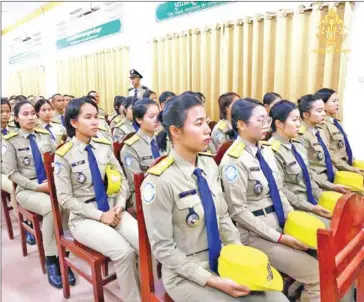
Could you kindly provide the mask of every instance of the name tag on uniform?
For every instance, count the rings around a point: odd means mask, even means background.
[[[146,156],[141,158],[143,159],[141,160],[148,160],[153,159],[153,156]]]
[[[248,169],[252,172],[258,171],[256,172],[260,171],[260,168],[259,167],[252,167]]]
[[[313,146],[320,146],[320,143],[313,143]]]
[[[287,163],[287,167],[290,167],[296,164],[296,161],[294,161],[288,164]]]
[[[75,167],[81,165],[85,163],[85,160],[80,160],[82,161],[75,162],[70,165],[73,167]]]
[[[182,198],[193,195],[196,195],[197,193],[196,189],[192,189],[194,190],[191,190],[179,193],[179,198]]]
[[[28,147],[24,148],[16,149],[19,151],[27,151],[31,149]]]
[[[331,133],[334,135],[339,134],[340,134],[342,133],[338,131],[336,132]]]

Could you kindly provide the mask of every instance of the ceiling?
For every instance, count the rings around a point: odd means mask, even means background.
[[[2,29],[3,29],[15,23],[19,20],[26,16],[40,7],[46,4],[48,2],[2,2],[1,5],[1,21]]]

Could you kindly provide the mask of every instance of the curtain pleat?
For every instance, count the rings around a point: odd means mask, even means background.
[[[11,73],[8,79],[7,86],[7,91],[8,95],[23,95],[27,96],[31,95],[40,96],[46,96],[46,86],[45,71],[43,66],[35,66],[30,68],[25,69],[15,72]]]

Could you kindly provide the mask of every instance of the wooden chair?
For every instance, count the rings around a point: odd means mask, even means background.
[[[208,124],[209,127],[211,131],[212,131],[217,123],[216,121],[210,121]]]
[[[318,255],[320,275],[321,302],[335,302],[340,300],[350,288],[356,279],[357,291],[357,302],[364,302],[364,198],[354,193],[348,193],[339,199],[334,210],[331,222],[331,229],[326,230],[318,229]]]
[[[144,173],[134,174],[135,185],[136,203],[138,221],[139,239],[140,276],[141,284],[141,300],[144,302],[154,302],[158,301],[163,302],[173,302],[165,290],[161,279],[159,279],[155,282],[153,277],[151,249],[146,228],[143,211],[141,197],[141,193],[140,188],[142,183],[144,179]],[[166,156],[162,156],[155,161],[151,166],[155,165]]]
[[[18,211],[18,220],[19,226],[22,251],[24,257],[28,255],[27,250],[26,236],[25,231],[27,231],[32,234],[33,234],[36,240],[36,243],[38,250],[39,257],[42,273],[46,274],[45,263],[45,254],[43,244],[43,239],[41,229],[41,222],[43,218],[42,216],[38,214],[25,209],[17,201],[15,193],[17,185],[13,182],[13,189],[17,207]],[[32,228],[26,224],[26,220],[30,221],[33,226]]]
[[[228,141],[221,145],[219,149],[214,157],[214,159],[217,165],[219,165],[224,155],[227,150],[233,143],[233,141]]]
[[[114,154],[115,156],[118,160],[121,165],[122,167],[123,165],[120,156],[120,152],[122,149],[124,145],[124,142],[135,134],[137,132],[132,132],[125,136],[122,142],[114,142],[113,144]]]
[[[10,216],[10,211],[13,210],[13,207],[9,205],[10,200],[11,202],[11,198],[10,194],[2,190],[1,191],[1,196],[3,211],[5,219],[6,226],[8,234],[10,240],[12,240],[14,239],[13,230],[12,224]]]
[[[47,151],[44,155],[45,168],[49,185],[50,185],[50,196],[52,204],[52,211],[54,216],[55,230],[62,278],[63,288],[63,295],[67,300],[70,296],[70,288],[68,278],[68,266],[77,272],[93,286],[94,301],[100,302],[104,301],[103,286],[116,279],[116,274],[108,275],[107,265],[111,260],[100,253],[99,253],[83,245],[75,240],[69,231],[65,232],[63,230],[59,204],[57,199],[54,181],[52,164],[54,159],[54,154]],[[91,275],[75,265],[70,259],[66,257],[66,250],[70,251],[75,256],[82,259],[91,266]],[[102,268],[104,271],[104,279],[102,275]]]

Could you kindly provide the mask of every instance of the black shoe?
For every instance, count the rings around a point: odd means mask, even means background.
[[[57,262],[46,262],[46,268],[48,279],[49,284],[54,287],[59,289],[62,288],[62,279],[59,271]]]
[[[35,245],[36,244],[36,240],[34,236],[34,235],[27,231],[25,231],[26,233],[26,240],[27,244],[31,245]]]
[[[76,281],[75,276],[72,270],[70,269],[72,268],[68,268],[68,280],[70,285],[73,286],[75,285]]]

